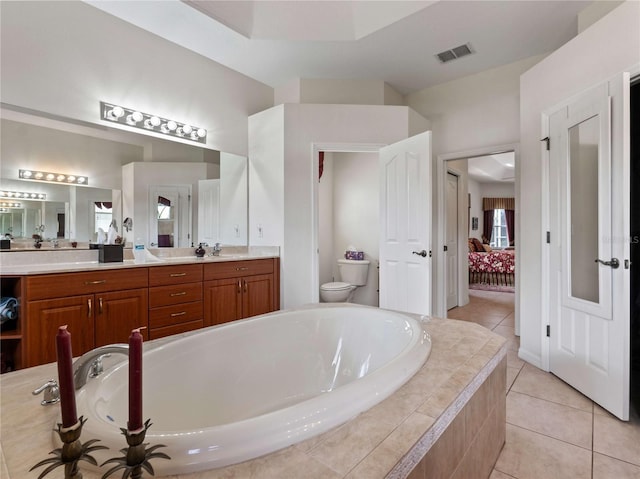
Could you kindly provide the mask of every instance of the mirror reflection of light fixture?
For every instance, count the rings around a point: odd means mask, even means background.
[[[0,193],[0,198],[13,198],[20,199],[41,200],[46,200],[46,194],[42,193],[28,192],[22,192],[2,190]]]
[[[39,171],[27,170],[19,169],[19,178],[27,180],[33,180],[78,185],[88,185],[89,180],[87,176]]]
[[[132,109],[104,102],[100,102],[101,116],[102,119],[122,125],[139,128],[146,130],[164,134],[170,136],[182,138],[201,143],[206,143],[206,137],[207,133],[206,129],[193,126],[192,124],[184,123],[145,113]]]
[[[22,206],[22,204],[21,203],[13,202],[0,202],[0,207],[5,208],[21,208]]]

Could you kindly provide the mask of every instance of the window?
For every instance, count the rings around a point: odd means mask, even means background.
[[[509,246],[507,231],[507,226],[505,213],[505,209],[494,209],[493,228],[491,240],[490,245],[493,248],[505,248]]]

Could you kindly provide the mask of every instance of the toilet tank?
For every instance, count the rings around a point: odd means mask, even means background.
[[[341,280],[355,286],[361,286],[367,283],[368,270],[370,261],[366,260],[356,260],[338,259],[338,267],[340,272]]]

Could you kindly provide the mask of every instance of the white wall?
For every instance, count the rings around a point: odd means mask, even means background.
[[[329,259],[332,270],[332,276],[337,281],[341,280],[336,260],[344,257],[344,253],[349,246],[355,246],[357,251],[364,251],[366,259],[370,261],[367,284],[356,290],[353,299],[354,303],[378,306],[378,291],[379,229],[379,170],[377,153],[337,153],[332,154],[333,196],[333,214],[331,219],[333,223],[333,255]],[[320,223],[320,231],[324,225]]]
[[[516,62],[438,85],[407,95],[405,101],[408,106],[431,121],[433,136],[433,152],[434,164],[433,171],[437,171],[438,155],[461,153],[453,157],[464,158],[465,152],[502,145],[517,144],[520,140],[519,122],[520,118],[520,75],[541,60],[546,55],[539,55]],[[433,187],[434,223],[433,238],[441,238],[437,225],[437,199],[441,192],[437,187]],[[435,310],[445,310],[443,305],[438,304],[439,293],[435,288],[433,292]],[[442,273],[438,268],[440,264],[436,259],[433,263],[434,269],[434,277],[442,277]],[[434,250],[442,255],[442,245],[435,245]],[[518,298],[516,298],[516,322],[518,314]],[[516,238],[518,234],[519,225],[516,219]],[[434,288],[439,283],[434,282]]]
[[[547,340],[542,329],[548,320],[546,312],[541,310],[543,290],[541,264],[544,227],[541,220],[542,214],[540,199],[543,191],[541,138],[545,136],[542,127],[542,113],[568,98],[602,82],[619,73],[640,65],[640,45],[637,34],[640,29],[640,2],[630,1],[624,3],[522,75],[520,85],[520,118],[521,158],[519,171],[520,185],[519,209],[521,218],[521,231],[516,233],[522,270],[527,272],[520,277],[521,290],[527,293],[520,296],[520,311],[521,337],[519,356],[540,367],[546,368],[549,362],[546,356]]]
[[[248,245],[248,170],[246,157],[221,152],[220,159],[220,236],[222,244],[231,245]]]
[[[250,199],[249,203],[250,245],[281,245],[282,283],[281,291],[283,307],[287,308],[319,300],[319,276],[317,266],[317,214],[314,210],[317,192],[317,155],[313,155],[314,147],[327,151],[333,151],[327,145],[351,145],[351,152],[354,145],[384,145],[406,138],[409,132],[410,113],[408,107],[390,106],[284,104],[249,117]],[[257,234],[258,223],[263,225],[263,238]]]
[[[474,230],[470,229],[469,236],[474,238],[481,239],[483,228],[483,221],[482,198],[481,189],[480,191],[481,184],[475,180],[468,178],[468,192],[470,196],[470,218],[474,217],[478,218],[478,229]]]
[[[92,123],[104,123],[99,120],[99,101],[106,101],[181,121],[188,121],[207,130],[207,147],[242,155],[247,154],[247,117],[273,105],[273,89],[190,51],[99,10],[83,2],[1,2],[1,19],[0,66],[2,70],[2,102]]]
[[[380,80],[361,79],[357,80],[345,79],[304,79],[296,78],[275,89],[274,98],[274,104],[289,103],[324,104],[347,104],[370,105],[392,105],[403,106],[404,102],[402,95],[386,83]]]
[[[335,261],[334,244],[334,230],[333,205],[334,201],[333,182],[333,152],[324,152],[323,174],[318,185],[318,242],[319,246],[318,257],[318,265],[319,283],[322,284],[335,281],[336,276],[334,270],[333,262]]]

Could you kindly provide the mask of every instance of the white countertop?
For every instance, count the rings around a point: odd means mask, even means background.
[[[124,261],[120,262],[100,263],[98,259],[98,250],[80,250],[68,249],[37,251],[5,251],[0,254],[0,275],[25,275],[106,270],[141,267],[149,267],[173,264],[197,264],[279,257],[279,247],[223,247],[223,251],[218,255],[206,255],[200,258],[195,256],[195,248],[152,249],[148,250],[150,254],[144,263],[135,262],[131,249],[124,249]]]

